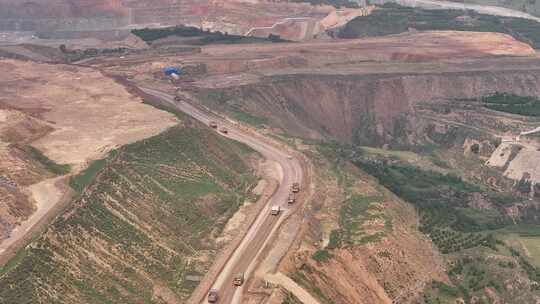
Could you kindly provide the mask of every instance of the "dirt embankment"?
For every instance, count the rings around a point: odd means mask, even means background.
[[[419,116],[418,105],[425,103],[445,103],[453,100],[479,97],[498,92],[508,92],[525,96],[540,96],[540,70],[531,71],[471,72],[459,72],[438,74],[372,75],[296,75],[276,76],[261,82],[223,90],[225,94],[222,100],[238,103],[242,110],[267,118],[275,125],[297,136],[312,138],[329,136],[345,143],[375,144],[394,143],[423,143],[427,122]]]
[[[321,155],[310,152],[315,166],[315,195],[306,209],[305,223],[296,244],[282,263],[280,270],[322,303],[332,302],[337,304],[370,303],[414,303],[425,286],[434,280],[443,281],[447,280],[442,259],[430,241],[426,240],[416,229],[418,218],[414,208],[380,187],[370,178],[349,165],[336,165]]]

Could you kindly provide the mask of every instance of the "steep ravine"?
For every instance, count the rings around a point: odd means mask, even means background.
[[[214,100],[212,105],[220,108],[229,107],[266,118],[272,125],[283,129],[292,135],[309,138],[329,137],[344,143],[354,143],[366,145],[401,144],[423,143],[429,124],[418,117],[417,105],[425,103],[448,103],[454,100],[478,97],[498,92],[507,92],[527,96],[540,96],[540,70],[510,71],[491,72],[487,71],[432,74],[370,75],[291,75],[270,77],[258,83],[214,91],[209,93],[220,98]]]

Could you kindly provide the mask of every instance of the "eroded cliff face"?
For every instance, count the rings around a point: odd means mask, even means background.
[[[306,217],[299,241],[282,263],[280,270],[323,303],[349,304],[396,303],[417,303],[422,290],[433,281],[448,281],[442,256],[430,241],[416,230],[419,219],[414,207],[404,202],[388,191],[377,185],[375,181],[350,164],[336,161],[332,154],[325,156],[313,151],[309,151],[314,163],[314,183],[317,189],[310,204],[306,206]]]
[[[434,74],[373,75],[303,75],[275,76],[257,83],[221,90],[221,106],[231,104],[245,111],[268,118],[273,124],[298,136],[312,138],[330,137],[344,143],[351,143],[380,146],[384,144],[407,145],[425,142],[430,133],[446,133],[445,126],[438,125],[420,113],[420,106],[425,104],[440,105],[451,103],[455,100],[479,97],[498,92],[508,92],[525,96],[540,96],[540,71],[467,72]]]

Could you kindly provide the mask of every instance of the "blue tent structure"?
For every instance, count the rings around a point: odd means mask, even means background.
[[[163,69],[163,71],[167,76],[171,76],[173,74],[180,75],[181,73],[181,69],[176,67],[167,67]]]

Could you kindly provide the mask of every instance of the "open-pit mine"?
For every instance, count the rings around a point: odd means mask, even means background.
[[[503,16],[479,4],[476,11],[410,7],[342,0],[304,1],[221,0],[217,1],[144,0],[122,1],[22,1],[0,0],[0,304],[39,303],[270,303],[274,304],[479,303],[540,303],[540,57],[538,53],[540,23],[508,8]]]

